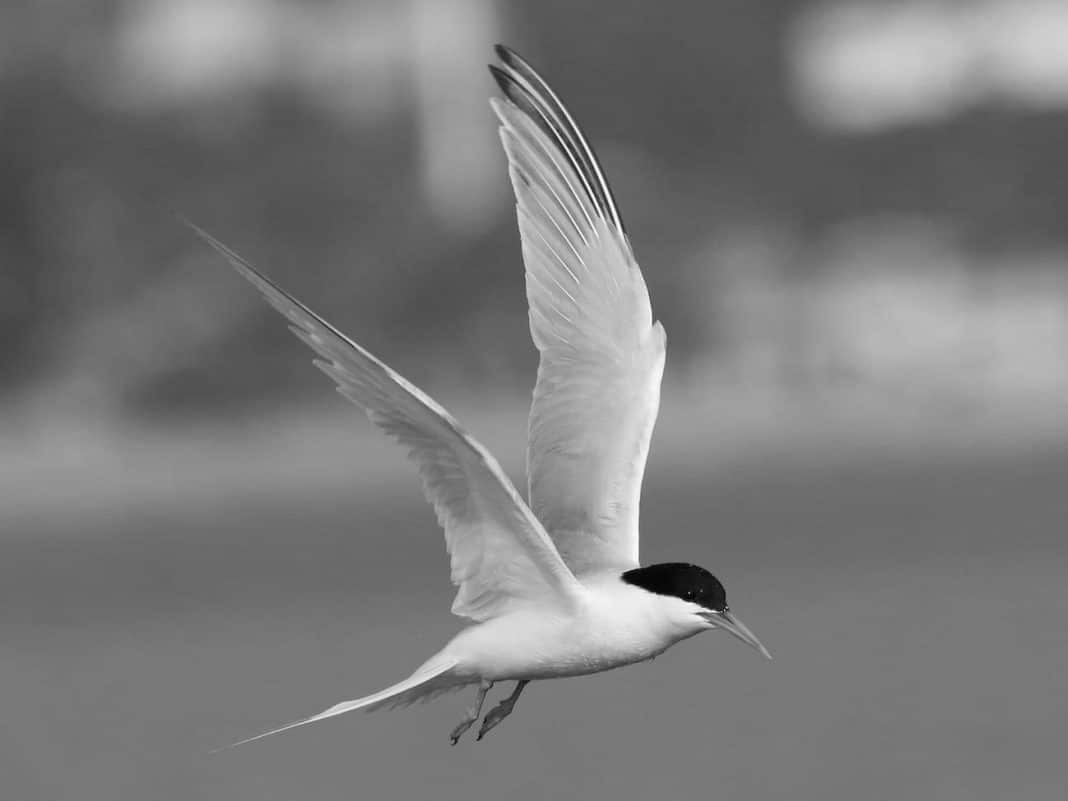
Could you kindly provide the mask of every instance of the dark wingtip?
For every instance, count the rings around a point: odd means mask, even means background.
[[[505,72],[495,65],[489,64],[488,68],[493,78],[503,93],[507,96],[509,95],[509,85],[512,80]]]
[[[625,237],[624,227],[613,197],[595,154],[570,114],[542,76],[514,50],[498,42],[493,48],[504,69],[493,64],[488,67],[505,97],[527,115],[558,147],[582,180],[583,189],[597,209],[599,215],[616,226]]]
[[[506,65],[514,69],[520,69],[521,67],[528,66],[525,60],[514,49],[502,44],[495,44],[494,50],[498,58]]]
[[[547,127],[548,123],[544,120],[543,116],[529,98],[526,91],[517,81],[514,76],[494,65],[489,65],[489,69],[505,98],[528,114],[549,136],[554,136],[553,131]]]

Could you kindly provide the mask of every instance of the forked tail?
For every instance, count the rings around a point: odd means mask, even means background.
[[[453,669],[457,663],[456,659],[435,657],[427,662],[406,679],[374,694],[337,704],[317,714],[214,750],[213,753],[252,742],[294,728],[359,709],[367,711],[405,706],[420,700],[427,700],[443,693],[460,688],[470,681],[455,676]]]

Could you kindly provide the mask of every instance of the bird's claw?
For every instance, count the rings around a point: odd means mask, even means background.
[[[484,717],[479,731],[476,740],[481,741],[486,734],[495,727],[506,717],[511,713],[514,704],[510,704],[506,701],[499,704],[489,711]]]
[[[471,719],[466,719],[455,727],[450,734],[451,745],[455,746],[463,734],[473,725],[477,718],[473,718]]]
[[[463,734],[477,721],[487,693],[493,686],[493,681],[484,680],[480,683],[478,693],[473,706],[469,708],[463,720],[454,728],[450,734],[451,745],[455,746]]]

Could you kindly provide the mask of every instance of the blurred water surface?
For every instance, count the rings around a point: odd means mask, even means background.
[[[736,642],[712,634],[689,641],[653,662],[594,677],[533,685],[514,717],[484,742],[449,748],[446,736],[469,699],[453,695],[414,710],[341,718],[213,756],[209,749],[389,683],[421,661],[459,627],[446,611],[451,600],[442,537],[399,458],[364,451],[356,414],[349,460],[321,469],[314,484],[238,481],[225,493],[175,481],[170,498],[143,505],[24,515],[4,526],[0,567],[0,633],[6,645],[0,673],[7,700],[0,752],[6,793],[24,799],[269,798],[569,797],[618,798],[703,796],[760,799],[900,797],[1049,799],[1063,786],[1062,744],[1068,736],[1068,711],[1062,667],[1068,657],[1065,520],[1068,448],[1046,446],[1023,450],[960,445],[954,458],[944,449],[869,448],[846,454],[800,438],[790,449],[753,448],[745,458],[730,455],[732,441],[695,428],[669,403],[650,465],[643,511],[645,561],[688,559],[712,568],[726,584],[733,606],[773,650],[775,661],[765,664]],[[506,433],[489,414],[486,436],[515,474],[522,428]],[[265,456],[284,461],[287,449],[273,454],[250,449],[246,480],[263,473]],[[683,436],[699,439],[703,452],[681,448]],[[478,431],[476,409],[464,415]]]

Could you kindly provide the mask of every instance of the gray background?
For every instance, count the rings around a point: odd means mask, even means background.
[[[1057,1],[594,3],[385,2],[197,2],[7,4],[0,12],[0,797],[23,800],[460,798],[1057,799],[1068,783],[1066,483],[1068,479],[1068,253],[1065,249],[1068,14]],[[663,402],[643,495],[643,561],[694,560],[723,579],[733,607],[776,655],[771,664],[722,634],[693,639],[651,663],[593,677],[532,685],[511,718],[483,742],[447,743],[469,697],[454,696],[398,713],[355,714],[212,756],[210,749],[384,686],[406,674],[456,631],[442,537],[403,456],[334,393],[274,313],[175,219],[184,214],[212,231],[452,409],[522,484],[525,416],[536,358],[528,338],[514,213],[487,98],[494,88],[484,68],[494,41],[509,41],[553,81],[601,153],[670,343]]]

